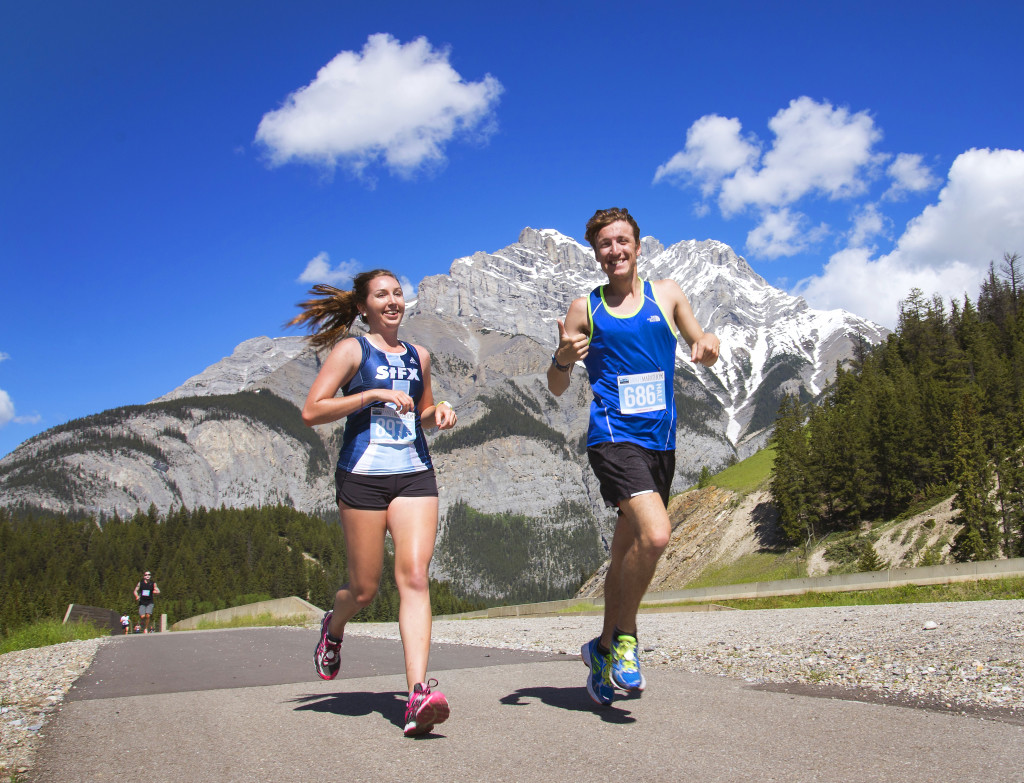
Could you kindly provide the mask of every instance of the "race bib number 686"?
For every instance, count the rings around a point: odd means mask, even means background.
[[[664,371],[618,376],[619,405],[620,412],[624,414],[634,414],[662,410],[666,408],[664,380]]]

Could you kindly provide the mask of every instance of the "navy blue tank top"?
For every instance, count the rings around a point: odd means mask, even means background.
[[[402,415],[390,404],[375,402],[369,404],[347,417],[338,463],[339,468],[352,473],[372,475],[387,475],[416,472],[432,468],[418,410]],[[404,351],[399,354],[380,351],[363,336],[358,336],[363,356],[359,369],[342,390],[346,397],[373,389],[392,389],[406,392],[418,406],[424,390],[422,368],[417,351],[412,345],[403,341]]]

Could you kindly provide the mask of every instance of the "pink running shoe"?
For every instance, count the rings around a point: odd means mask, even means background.
[[[324,616],[321,625],[321,636],[314,654],[314,661],[316,672],[322,679],[329,680],[334,679],[340,669],[340,646],[341,642],[333,643],[328,639],[328,627],[334,611],[328,611]]]
[[[449,717],[450,709],[447,700],[441,692],[431,690],[438,685],[437,680],[432,678],[425,682],[416,684],[412,695],[409,699],[405,715],[405,721],[404,732],[405,736],[414,736],[429,732],[435,725],[443,722]]]

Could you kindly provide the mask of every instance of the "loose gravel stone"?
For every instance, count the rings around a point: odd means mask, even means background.
[[[25,774],[30,770],[35,751],[42,742],[47,718],[58,708],[67,692],[75,681],[90,665],[100,644],[108,639],[101,638],[13,652],[0,656],[0,778],[7,779]]]

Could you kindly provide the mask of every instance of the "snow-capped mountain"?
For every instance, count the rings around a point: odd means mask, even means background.
[[[590,248],[555,231],[526,228],[515,243],[493,253],[480,252],[453,261],[448,274],[424,278],[416,302],[409,302],[403,335],[431,351],[436,395],[457,405],[463,439],[450,446],[439,440],[435,462],[446,485],[441,507],[461,499],[481,511],[542,515],[562,500],[604,514],[580,445],[587,424],[589,389],[584,372],[574,372],[570,390],[557,400],[547,390],[544,376],[556,341],[556,319],[563,318],[572,300],[605,281]],[[242,505],[289,502],[304,510],[322,510],[332,505],[329,483],[340,423],[307,430],[297,415],[320,362],[299,336],[277,338],[257,337],[239,344],[232,354],[151,403],[108,411],[57,427],[26,442],[0,462],[0,505],[21,503],[52,508],[128,513],[146,507]],[[653,280],[671,276],[687,293],[699,322],[722,339],[721,359],[714,368],[694,368],[682,343],[677,356],[677,490],[692,484],[703,465],[714,470],[763,446],[783,392],[816,396],[859,339],[873,344],[885,336],[883,328],[843,311],[815,312],[803,300],[771,287],[724,243],[687,241],[666,248],[650,236],[642,241],[640,273]],[[489,415],[503,421],[497,434],[475,434],[474,428]]]

